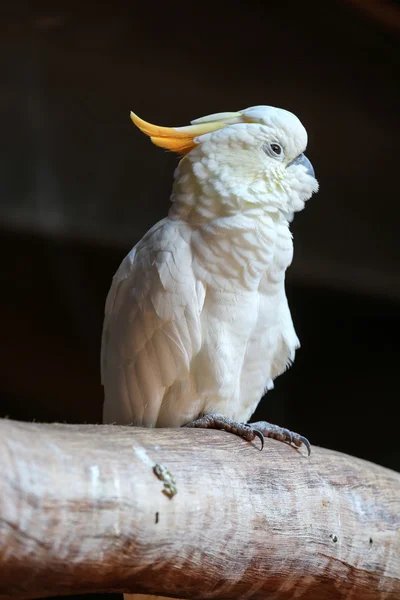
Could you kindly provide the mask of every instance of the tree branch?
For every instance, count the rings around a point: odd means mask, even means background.
[[[37,424],[0,420],[0,598],[36,598],[41,596],[103,592],[139,592],[191,598],[290,598],[379,600],[400,598],[400,476],[392,471],[343,454],[314,447],[310,457],[282,443],[267,439],[264,450],[224,432],[187,429],[155,430],[112,426]]]

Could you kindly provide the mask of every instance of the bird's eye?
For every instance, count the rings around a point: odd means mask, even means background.
[[[271,145],[270,143],[270,147],[273,153],[278,156],[281,155],[282,151],[282,149],[280,145],[276,143],[272,143]]]
[[[270,142],[272,143],[267,143],[262,146],[262,150],[268,155],[272,158],[282,158],[283,156],[283,149],[281,145],[279,143],[275,142]]]

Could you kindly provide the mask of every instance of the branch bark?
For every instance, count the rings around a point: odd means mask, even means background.
[[[282,443],[267,439],[264,450],[224,432],[187,429],[154,430],[102,425],[50,425],[0,420],[0,598],[33,598],[64,594],[106,592],[138,592],[190,598],[290,598],[379,600],[400,598],[400,475],[379,466],[339,453],[313,447],[311,457]],[[173,497],[174,482],[163,467],[174,477],[177,492]]]

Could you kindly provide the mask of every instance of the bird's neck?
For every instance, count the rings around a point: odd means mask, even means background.
[[[269,190],[264,182],[245,181],[241,179],[227,176],[224,172],[208,170],[201,161],[194,160],[190,155],[181,160],[175,172],[175,177],[171,199],[172,205],[169,212],[169,217],[174,220],[183,220],[194,226],[201,226],[217,219],[243,214],[257,218],[261,216],[267,216],[279,222],[291,221],[292,215],[290,210],[282,210],[274,200],[274,190]]]
[[[265,207],[265,203],[250,202],[245,186],[239,186],[238,194],[217,184],[221,182],[210,179],[206,181],[198,176],[194,164],[184,165],[182,169],[182,161],[177,171],[171,200],[172,204],[169,214],[169,219],[186,223],[189,227],[194,269],[198,278],[208,285],[221,289],[235,292],[239,289],[252,290],[257,289],[262,278],[268,271],[271,293],[279,292],[283,284],[285,270],[292,258],[292,243],[287,216],[274,207]],[[284,249],[277,252],[276,245]]]

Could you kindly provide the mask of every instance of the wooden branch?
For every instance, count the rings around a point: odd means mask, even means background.
[[[140,592],[192,598],[306,598],[318,600],[353,598],[359,600],[400,599],[400,476],[386,469],[346,455],[313,447],[311,457],[282,443],[267,439],[263,453],[257,446],[223,432],[187,429],[155,430],[110,426],[46,425],[0,420],[0,598],[33,598],[64,594],[106,592]]]

